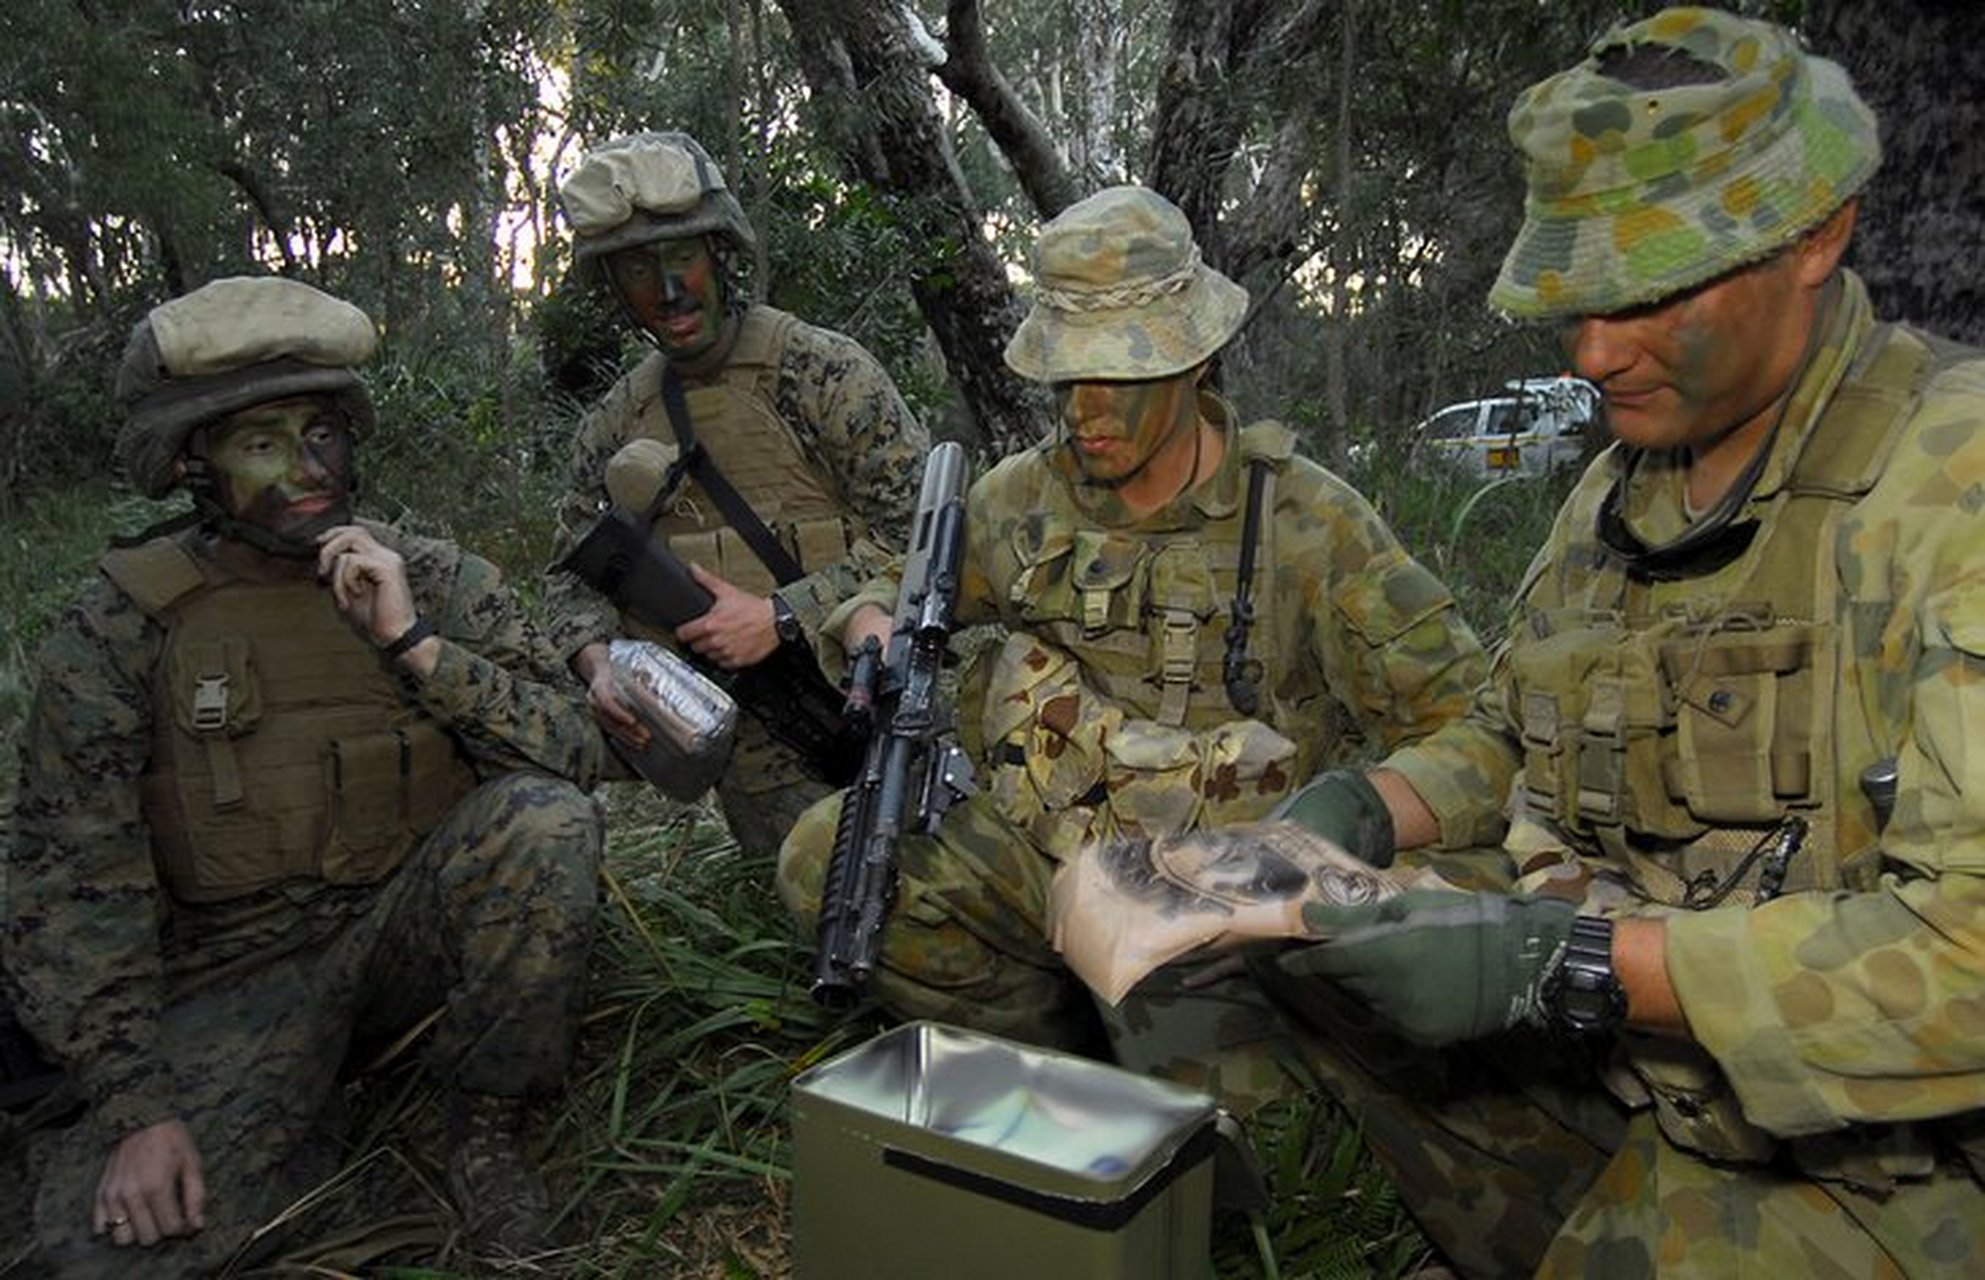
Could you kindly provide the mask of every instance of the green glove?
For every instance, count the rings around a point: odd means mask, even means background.
[[[1390,811],[1374,786],[1362,771],[1342,769],[1325,772],[1286,799],[1269,816],[1269,820],[1287,820],[1333,842],[1372,867],[1385,868],[1392,863],[1396,850],[1394,829]]]
[[[1560,964],[1577,908],[1563,899],[1416,889],[1379,902],[1348,906],[1306,904],[1302,914],[1306,933],[1325,941],[1281,956],[1280,965],[1291,974],[1320,976],[1339,984],[1414,1042],[1435,1046],[1481,1037],[1526,1022],[1544,1022],[1541,994],[1547,976]]]

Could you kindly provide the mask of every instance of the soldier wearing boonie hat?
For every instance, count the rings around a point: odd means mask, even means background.
[[[268,1226],[336,1169],[339,1069],[356,1031],[395,1036],[438,1007],[429,1063],[444,1086],[451,1143],[444,1173],[472,1250],[512,1254],[544,1248],[551,1202],[521,1143],[525,1094],[561,1088],[576,1033],[595,908],[601,822],[587,795],[605,750],[561,663],[487,562],[454,546],[351,517],[354,443],[376,418],[357,369],[374,351],[374,327],[359,309],[292,279],[223,278],[156,308],[133,330],[117,379],[127,416],[118,446],[132,484],[150,497],[189,487],[193,515],[104,555],[100,574],[44,641],[23,742],[19,816],[6,856],[5,999],[72,1076],[86,1110],[75,1128],[53,1133],[35,1196],[35,1275],[202,1275],[280,1242]]]
[[[1985,358],[1932,335],[1876,319],[1861,281],[1841,265],[1860,191],[1880,162],[1875,122],[1840,70],[1770,23],[1694,8],[1671,9],[1607,33],[1578,65],[1524,92],[1508,118],[1529,179],[1523,224],[1489,299],[1512,316],[1560,321],[1575,370],[1601,387],[1614,443],[1580,479],[1531,568],[1491,678],[1467,719],[1292,802],[1288,817],[1350,846],[1382,829],[1368,861],[1463,868],[1510,893],[1410,892],[1379,906],[1309,908],[1279,987],[1317,1030],[1318,1075],[1367,1115],[1366,1133],[1446,1262],[1466,1275],[1812,1274],[1936,1276],[1985,1273],[1984,1043],[1964,1029],[1979,988],[1972,922],[1985,911],[1985,782],[1964,766],[1985,715],[1980,477],[1985,475]],[[1405,1096],[1402,1080],[1465,1080],[1466,1091]],[[1372,1035],[1374,1018],[1423,1050]]]
[[[624,616],[568,572],[552,575],[558,641],[588,688],[600,725],[630,749],[642,749],[648,733],[616,691],[607,653],[610,639],[625,634],[687,648],[727,670],[757,665],[783,646],[809,650],[825,615],[904,543],[929,440],[880,365],[855,341],[752,299],[759,278],[757,237],[721,170],[693,138],[679,131],[647,131],[613,139],[586,153],[560,188],[576,257],[656,349],[620,380],[578,429],[572,488],[561,509],[561,560],[608,507],[647,519],[654,539],[689,564],[716,604],[672,633]],[[812,764],[747,714],[717,791],[733,833],[747,851],[769,856],[801,810],[827,792]]]
[[[901,838],[899,905],[886,930],[875,988],[889,1010],[1069,1048],[1091,1048],[1100,1029],[1125,1064],[1188,1077],[1247,1107],[1293,1087],[1265,1047],[1277,1025],[1230,983],[1186,992],[1169,971],[1130,997],[1136,1008],[1104,1018],[1061,961],[1047,923],[1047,891],[1058,863],[1092,840],[1179,832],[1263,815],[1355,732],[1387,745],[1419,738],[1462,711],[1485,662],[1446,589],[1406,554],[1371,507],[1342,481],[1294,451],[1294,434],[1274,421],[1242,426],[1227,403],[1204,385],[1209,363],[1245,323],[1248,293],[1202,260],[1185,215],[1153,190],[1119,185],[1074,204],[1042,228],[1032,254],[1033,304],[1005,352],[1014,370],[1054,387],[1062,429],[1057,437],[1002,461],[969,489],[958,623],[1000,623],[1008,637],[964,679],[957,720],[983,790],[950,810],[938,832]],[[838,818],[839,798],[811,809],[781,850],[780,895],[803,921],[815,917]],[[875,582],[827,622],[849,648],[887,626],[897,584]]]

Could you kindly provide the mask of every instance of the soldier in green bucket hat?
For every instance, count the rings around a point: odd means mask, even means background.
[[[1614,442],[1576,486],[1528,574],[1495,663],[1469,714],[1364,772],[1328,775],[1290,801],[1285,816],[1399,874],[1435,856],[1503,889],[1418,888],[1370,905],[1305,907],[1296,946],[1256,970],[1316,1036],[1318,1072],[1353,1108],[1419,1221],[1455,1268],[1469,1276],[1985,1275],[1985,1041],[1969,1023],[1985,992],[1985,785],[1967,763],[1985,717],[1985,358],[1873,313],[1863,284],[1842,264],[1861,190],[1880,162],[1876,123],[1841,71],[1771,23],[1683,7],[1608,32],[1579,64],[1521,94],[1508,120],[1529,181],[1523,223],[1490,297],[1505,313],[1559,324],[1573,368],[1600,388]]]
[[[1034,304],[1005,351],[1015,371],[1054,388],[1061,430],[982,475],[968,492],[958,622],[1003,624],[1007,636],[965,679],[957,724],[983,790],[950,809],[937,833],[899,841],[900,888],[873,988],[888,1010],[1063,1048],[1098,1049],[1094,1004],[1061,962],[1046,925],[1046,892],[1059,862],[1090,839],[1163,834],[1262,816],[1356,734],[1391,748],[1424,736],[1462,711],[1485,662],[1446,588],[1405,552],[1371,507],[1344,482],[1294,451],[1293,433],[1271,420],[1246,425],[1206,383],[1209,366],[1246,318],[1247,292],[1202,261],[1185,215],[1153,190],[1118,185],[1076,203],[1042,228],[1033,256]],[[1168,971],[1108,1014],[1107,1031],[1120,1061],[1185,1077],[1245,1106],[1288,1085],[1270,1056],[1226,1051],[1276,1033],[1221,989],[1183,990]],[[805,923],[815,918],[840,804],[838,796],[810,809],[781,849],[780,894]],[[825,628],[851,648],[888,628],[897,585],[881,579],[833,614]],[[1175,1042],[1196,1046],[1190,1062],[1171,1052]]]

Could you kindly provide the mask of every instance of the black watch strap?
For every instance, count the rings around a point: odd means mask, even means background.
[[[1616,975],[1612,964],[1613,921],[1609,918],[1580,915],[1573,920],[1561,960],[1547,980],[1543,995],[1545,1006],[1558,1029],[1581,1037],[1612,1033],[1624,1022],[1627,1004],[1625,992]]]
[[[781,644],[791,645],[802,644],[805,640],[804,630],[797,616],[788,603],[775,592],[770,597],[772,605],[775,634]]]

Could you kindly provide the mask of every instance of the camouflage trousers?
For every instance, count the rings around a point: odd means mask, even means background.
[[[775,859],[783,841],[806,811],[834,791],[828,784],[811,778],[794,778],[768,788],[733,768],[720,780],[717,789],[719,803],[729,829],[747,858]]]
[[[1292,1028],[1246,975],[1203,981],[1176,967],[1151,975],[1116,1008],[1101,1007],[1062,962],[1046,935],[1047,896],[1058,863],[997,813],[990,797],[982,792],[952,807],[935,833],[906,835],[898,843],[898,900],[885,929],[873,993],[892,1015],[906,1019],[928,1019],[1042,1046],[1114,1059],[1128,1069],[1158,1074],[1204,1089],[1242,1113],[1298,1088],[1302,1033]],[[838,793],[805,812],[782,847],[777,886],[783,903],[812,935],[842,802]]]
[[[1403,1202],[1453,1266],[1467,1277],[1816,1277],[1856,1278],[1985,1276],[1985,1193],[1959,1158],[1941,1162],[1927,1175],[1878,1192],[1804,1174],[1784,1157],[1762,1165],[1714,1160],[1686,1151],[1662,1135],[1652,1110],[1630,1111],[1603,1087],[1598,1061],[1556,1036],[1525,1030],[1439,1052],[1404,1043],[1318,981],[1293,979],[1263,965],[1257,973],[1265,987],[1313,1033],[1305,1042],[1308,1066],[1357,1117],[1366,1143],[1394,1180]]]
[[[597,908],[602,826],[593,802],[566,781],[514,773],[484,784],[458,805],[387,880],[350,893],[337,917],[297,916],[302,942],[267,940],[251,953],[233,947],[203,966],[200,954],[173,957],[160,1048],[174,1066],[181,1112],[200,1150],[207,1189],[206,1227],[199,1235],[146,1249],[118,1248],[90,1234],[94,1191],[117,1134],[102,1131],[87,1114],[73,1128],[46,1134],[35,1208],[38,1251],[23,1275],[176,1277],[211,1273],[254,1252],[252,1235],[337,1168],[340,1068],[356,1045],[377,1047],[441,1010],[425,1051],[429,1071],[456,1090],[504,1096],[557,1089],[563,1082],[577,1030]]]

